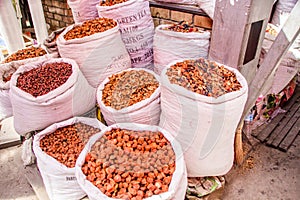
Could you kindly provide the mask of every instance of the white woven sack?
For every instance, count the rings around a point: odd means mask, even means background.
[[[51,58],[53,58],[57,55],[46,54],[46,55],[38,57],[25,59],[24,60],[14,61],[7,63],[0,64],[0,121],[4,119],[5,118],[12,116],[12,107],[10,98],[9,94],[10,86],[10,81],[4,82],[3,79],[3,75],[12,71],[16,71],[19,67],[25,64],[44,60]]]
[[[130,58],[122,41],[121,36],[119,30],[119,24],[115,27],[104,32],[98,33],[88,36],[82,38],[78,38],[70,40],[65,40],[64,35],[76,25],[71,25],[64,30],[62,34],[58,37],[57,42],[58,49],[61,57],[66,58],[70,58],[76,61],[80,69],[92,87],[97,88],[100,83],[107,77],[112,74],[130,67]]]
[[[144,68],[153,69],[153,46],[154,24],[151,15],[149,4],[149,2],[145,0],[129,0],[125,2],[111,6],[103,6],[97,5],[98,13],[100,17],[105,17],[114,19],[120,24],[120,28],[122,39],[131,58],[132,67],[137,68]]]
[[[173,175],[169,188],[168,192],[163,193],[158,195],[154,195],[145,199],[146,200],[167,200],[171,199],[178,200],[184,200],[187,186],[187,179],[186,168],[180,145],[173,137],[170,133],[157,126],[144,125],[140,124],[132,123],[122,123],[120,124],[115,124],[104,129],[99,133],[91,137],[89,141],[79,156],[77,160],[75,168],[76,172],[76,177],[79,184],[86,193],[90,200],[113,200],[113,198],[109,198],[104,194],[95,186],[91,182],[87,180],[81,169],[82,165],[84,164],[85,158],[88,152],[90,152],[91,148],[96,141],[103,136],[106,132],[111,130],[114,128],[119,128],[138,131],[145,131],[143,130],[152,131],[160,131],[166,138],[171,144],[175,153],[176,159],[176,168]]]
[[[67,2],[72,11],[73,18],[76,24],[77,23],[81,23],[88,20],[94,19],[98,17],[97,8],[96,10],[96,5],[99,4],[100,0],[68,0]]]
[[[104,104],[102,100],[102,92],[105,86],[109,81],[109,77],[107,77],[100,85],[97,90],[97,102],[100,108],[102,114],[107,124],[110,125],[117,123],[125,123],[129,122],[136,123],[152,125],[158,125],[159,123],[160,115],[161,111],[160,106],[160,92],[161,88],[160,83],[158,88],[155,91],[149,98],[127,107],[119,110],[113,108]],[[134,69],[131,68],[123,71],[138,70],[143,70],[155,76],[156,79],[159,83],[160,79],[153,71],[145,69],[138,69],[136,68]]]
[[[45,136],[53,132],[59,128],[74,124],[79,122],[101,129],[100,122],[96,119],[79,117],[75,117],[68,120],[53,124],[41,132],[35,135],[33,143],[33,149],[35,154],[37,158],[37,165],[40,172],[48,195],[51,200],[55,200],[78,199],[78,200],[82,198],[86,195],[77,182],[75,175],[75,167],[69,168],[44,152],[40,147],[40,140]]]
[[[214,15],[215,6],[216,2],[216,0],[195,0],[195,1],[202,10],[212,19],[213,19]],[[231,3],[238,0],[230,0],[231,4],[235,5],[233,4],[235,3]]]
[[[10,72],[11,71],[16,71],[16,67],[11,63],[7,63],[5,64],[0,64],[0,121],[8,117],[12,116],[12,108],[9,95],[9,91],[10,87],[9,88],[10,81],[4,82],[3,77],[3,75]]]
[[[154,1],[168,3],[183,4],[192,5],[196,4],[195,0],[156,0]]]
[[[154,59],[154,72],[160,74],[164,67],[171,62],[178,59],[193,58],[198,58],[200,57],[207,58],[208,54],[210,34],[211,33],[207,31],[199,32],[195,32],[185,33],[172,31],[164,30],[163,29],[171,25],[160,25],[156,28],[155,32],[153,45]]]
[[[21,136],[31,131],[44,129],[46,127],[52,124],[69,118],[78,115],[80,115],[88,111],[95,106],[96,96],[96,90],[90,86],[82,74],[74,60],[59,58],[23,65],[13,75],[10,84],[10,92],[14,118],[14,128]],[[23,72],[28,71],[34,68],[37,68],[47,63],[53,63],[55,62],[65,62],[72,65],[72,74],[64,84],[44,95],[35,97],[17,87],[16,88],[17,79]]]
[[[198,177],[223,175],[227,173],[233,165],[234,155],[234,140],[235,132],[244,108],[247,98],[248,87],[245,79],[235,68],[225,67],[233,72],[237,75],[237,80],[241,83],[242,87],[239,91],[228,93],[217,98],[209,97],[192,92],[178,85],[171,84],[166,74],[167,69],[174,64],[184,60],[179,60],[168,65],[163,71],[161,77],[162,84],[161,97],[161,108],[162,110],[160,122],[160,127],[170,132],[176,139],[180,143],[185,156],[186,166],[187,164],[188,177]]]

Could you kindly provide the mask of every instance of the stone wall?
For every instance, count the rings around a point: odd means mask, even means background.
[[[72,12],[67,3],[67,0],[42,0],[42,2],[46,23],[50,25],[50,30],[56,30],[56,29],[68,26],[74,23]]]

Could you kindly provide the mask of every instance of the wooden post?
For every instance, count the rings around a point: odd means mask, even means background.
[[[265,91],[268,91],[272,84],[273,75],[277,69],[283,57],[286,53],[300,32],[300,1],[298,1],[291,13],[289,17],[279,33],[258,70],[256,75],[253,80],[249,86],[249,93],[247,102],[244,110],[243,117],[248,113],[254,104],[259,95]]]

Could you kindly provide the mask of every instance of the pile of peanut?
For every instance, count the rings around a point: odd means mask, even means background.
[[[169,68],[166,73],[169,79],[172,84],[176,84],[185,88],[191,91],[202,95],[214,97],[216,98],[227,93],[239,90],[243,88],[237,79],[235,74],[223,66],[220,66],[214,62],[202,58],[195,60],[188,60],[181,62],[179,62]]]
[[[50,156],[54,158],[61,163],[70,168],[75,167],[76,160],[83,149],[89,138],[101,130],[93,127],[79,122],[74,124],[63,127],[56,130],[56,131],[45,136],[40,140],[40,148],[46,153]]]
[[[38,47],[32,47],[34,46],[27,48],[19,50],[16,52],[8,56],[4,61],[4,63],[8,63],[12,61],[22,60],[26,59],[31,58],[42,56],[48,53],[42,48]]]
[[[72,74],[72,65],[68,63],[61,62],[59,63],[49,63],[39,67],[30,70],[25,72],[18,77],[16,86],[19,88],[35,97],[40,96],[46,94],[64,84]]]
[[[118,110],[132,105],[148,98],[154,93],[157,88],[158,88],[159,84],[154,75],[143,70],[129,70],[131,71],[120,72],[122,73],[115,74],[109,77],[109,82],[105,86],[102,93],[102,100],[104,104]]]
[[[116,128],[105,133],[92,147],[91,151],[86,155],[85,162],[82,167],[82,171],[86,176],[86,178],[102,191],[106,195],[113,198],[124,199],[139,200],[168,191],[169,185],[172,179],[172,176],[175,170],[175,154],[169,141],[165,138],[161,132],[142,131],[138,131]]]
[[[101,0],[100,2],[100,6],[110,6],[118,4],[129,1],[127,0]]]
[[[194,32],[202,32],[204,31],[200,29],[196,27],[195,27],[187,22],[186,21],[182,21],[176,24],[172,24],[162,29],[164,30],[168,30],[172,31],[185,33]]]
[[[64,35],[64,39],[67,40],[71,40],[77,38],[81,38],[92,35],[97,33],[104,32],[117,26],[117,22],[112,19],[104,18],[99,18],[95,19],[86,21],[80,25],[76,25]]]

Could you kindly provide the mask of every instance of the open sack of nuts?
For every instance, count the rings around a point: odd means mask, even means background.
[[[11,102],[9,94],[10,86],[10,80],[12,75],[20,66],[25,64],[44,60],[49,58],[56,57],[53,55],[49,55],[43,48],[39,47],[31,47],[27,48],[21,49],[13,53],[6,58],[0,65],[0,121],[5,118],[12,116],[12,109]]]
[[[161,74],[161,71],[171,62],[175,60],[183,59],[188,58],[198,58],[200,57],[207,58],[209,46],[210,32],[201,30],[183,21],[177,24],[163,25],[159,25],[155,30],[154,40],[153,44],[154,62],[154,70],[157,74]]]
[[[188,177],[197,177],[225,175],[233,165],[234,155],[234,140],[235,132],[244,108],[247,98],[248,92],[248,88],[246,80],[237,69],[232,68],[201,58],[197,59],[179,60],[169,64],[163,71],[161,77],[162,84],[161,95],[161,116],[159,126],[170,132],[179,142],[183,150],[188,172]]]
[[[130,67],[131,66],[130,59],[120,35],[119,26],[117,22],[111,19],[105,18],[98,18],[96,19],[83,22],[85,23],[72,25],[66,28],[62,34],[58,37],[57,42],[58,49],[61,57],[74,59],[80,67],[80,69],[90,84],[95,88],[107,77],[112,74]]]
[[[96,97],[96,90],[88,84],[75,61],[70,59],[56,58],[21,66],[12,76],[10,84],[10,93],[14,119],[14,128],[21,136],[31,131],[44,129],[46,127],[52,124],[86,112],[95,106]]]
[[[100,0],[67,0],[67,2],[72,11],[73,18],[75,23],[81,23],[88,20],[94,19],[98,17],[97,8],[96,10],[96,5],[99,4]]]
[[[80,199],[86,195],[77,182],[75,175],[75,163],[80,153],[81,152],[91,136],[101,131],[101,123],[96,119],[79,117],[75,117],[68,120],[53,124],[41,132],[34,136],[33,149],[37,159],[37,165],[40,172],[48,195],[51,200],[64,199]]]
[[[142,68],[153,69],[153,46],[154,24],[151,15],[149,4],[149,2],[145,0],[108,0],[104,1],[100,0],[100,4],[96,6],[100,17],[104,17],[111,18],[116,20],[120,26],[121,36],[127,50],[131,58],[131,63],[133,68]]]
[[[97,91],[97,102],[105,120],[108,125],[125,122],[132,122],[151,125],[158,125],[160,116],[160,85],[159,78],[152,70],[131,68],[112,75],[104,80],[98,88]]]
[[[108,127],[92,137],[79,156],[76,163],[76,177],[79,184],[87,194],[90,200],[107,199],[126,199],[139,200],[143,199],[154,200],[165,200],[170,199],[183,200],[185,195],[187,186],[187,178],[185,164],[180,145],[168,132],[159,127],[132,123],[125,123],[121,124],[116,124]]]

